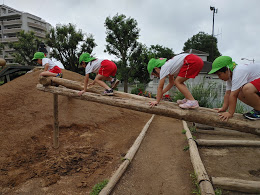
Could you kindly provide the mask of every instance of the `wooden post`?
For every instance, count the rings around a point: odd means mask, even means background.
[[[56,150],[59,146],[59,128],[58,113],[58,96],[57,94],[53,94],[53,106],[54,120],[53,135],[53,146]]]

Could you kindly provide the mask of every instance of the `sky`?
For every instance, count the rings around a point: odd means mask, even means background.
[[[54,27],[58,24],[67,24],[71,23],[75,25],[77,30],[81,29],[85,33],[93,35],[98,46],[94,49],[95,56],[99,58],[105,58],[113,60],[115,57],[104,52],[106,41],[106,30],[104,24],[106,18],[115,16],[117,14],[124,14],[127,18],[131,17],[137,21],[140,32],[140,36],[139,41],[149,47],[158,44],[172,49],[175,54],[181,53],[185,42],[194,35],[200,32],[204,32],[210,35],[212,34],[213,20],[213,11],[210,10],[210,6],[217,8],[214,19],[214,35],[218,40],[218,48],[221,54],[229,56],[237,63],[249,63],[253,61],[260,64],[260,10],[260,0],[162,0],[84,0],[46,0],[42,1],[34,0],[2,0],[2,3],[19,11],[27,12],[40,17]],[[240,60],[244,58],[249,60]]]

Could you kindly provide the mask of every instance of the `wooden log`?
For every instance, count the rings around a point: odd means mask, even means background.
[[[208,125],[221,127],[230,129],[234,129],[238,131],[246,132],[258,135],[260,135],[260,121],[250,121],[246,119],[245,120],[241,114],[235,114],[228,122],[220,120],[218,114],[215,110],[201,107],[197,109],[193,109],[187,110],[179,108],[179,107],[176,103],[164,101],[161,101],[159,105],[153,108],[150,108],[149,103],[151,99],[131,94],[121,93],[116,93],[115,96],[103,96],[99,94],[91,93],[88,92],[81,95],[83,96],[78,96],[78,91],[66,88],[49,86],[45,87],[41,84],[37,84],[37,89],[43,91],[76,98],[100,103],[109,105],[119,107],[130,109],[143,112],[171,117],[176,118],[182,120],[194,122],[201,123]],[[133,96],[138,97],[137,99],[133,98]]]
[[[53,134],[53,146],[56,150],[59,146],[59,127],[58,112],[58,96],[57,94],[53,94],[53,107],[54,119]]]
[[[108,183],[101,191],[99,194],[100,195],[107,195],[111,193],[114,187],[123,174],[130,163],[134,157],[136,153],[139,148],[142,141],[151,123],[154,117],[154,115],[152,115],[151,119],[147,122],[143,129],[137,138],[134,143],[125,156],[124,161],[116,171],[111,178]]]
[[[199,146],[239,146],[256,147],[260,147],[260,141],[246,140],[209,140],[201,139],[197,139],[196,141]]]
[[[186,122],[184,120],[183,123],[184,130],[186,130],[186,136],[188,140],[189,146],[189,150],[192,164],[197,177],[197,181],[200,187],[201,193],[203,195],[208,195],[210,194],[215,195],[215,193],[212,185],[208,175],[200,157],[198,149],[196,144],[188,127]]]
[[[252,181],[237,179],[222,177],[212,177],[212,181],[214,185],[215,186],[221,188],[221,189],[230,190],[241,192],[248,193],[260,194],[260,181]]]

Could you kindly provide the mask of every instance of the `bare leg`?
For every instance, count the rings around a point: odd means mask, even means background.
[[[48,71],[43,71],[45,72],[40,73],[40,76],[49,76],[56,77],[57,75],[57,73],[53,73]]]
[[[260,97],[257,93],[258,91],[253,84],[249,83],[245,84],[240,92],[238,97],[239,99],[240,100],[246,104],[252,107],[256,110],[260,111]]]
[[[95,82],[98,83],[98,84],[106,89],[110,90],[111,88],[102,80],[106,80],[110,81],[113,79],[110,77],[106,77],[102,75],[98,74],[95,78]]]
[[[177,78],[175,80],[175,85],[178,89],[185,97],[188,100],[195,100],[194,98],[187,87],[184,83],[185,81],[189,79],[190,78],[186,78],[177,76]]]

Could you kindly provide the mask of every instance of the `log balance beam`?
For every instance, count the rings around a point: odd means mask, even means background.
[[[147,113],[155,114],[187,121],[204,124],[216,127],[220,127],[239,131],[253,134],[260,135],[260,121],[251,121],[245,118],[240,114],[235,113],[233,117],[228,120],[228,122],[220,120],[217,111],[213,109],[205,108],[201,107],[197,109],[191,109],[187,110],[179,108],[179,107],[176,103],[164,101],[161,101],[159,105],[152,108],[150,108],[149,101],[155,100],[153,99],[136,95],[115,91],[115,96],[105,96],[101,95],[102,89],[98,89],[93,87],[88,89],[87,92],[82,94],[82,96],[78,96],[78,90],[83,90],[83,84],[79,82],[53,77],[43,77],[38,80],[42,84],[37,84],[37,88],[38,90],[51,93],[75,98],[99,103],[108,105],[118,107],[134,110]],[[49,86],[53,83],[63,86],[59,87]]]

